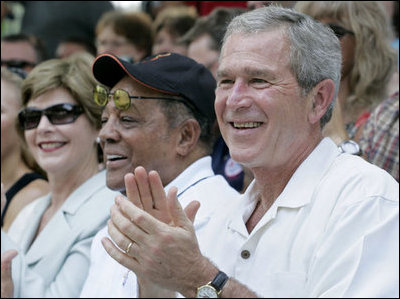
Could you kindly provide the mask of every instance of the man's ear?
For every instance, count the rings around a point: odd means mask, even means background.
[[[311,100],[312,107],[311,108],[308,115],[308,119],[311,124],[314,124],[320,121],[320,120],[327,110],[329,106],[333,100],[334,94],[334,82],[330,79],[325,79],[316,85],[311,92],[312,99]]]
[[[179,126],[180,132],[179,130],[179,134],[177,146],[177,153],[182,156],[186,156],[187,155],[196,147],[200,137],[201,131],[200,125],[199,124],[196,120],[192,119],[187,119]]]

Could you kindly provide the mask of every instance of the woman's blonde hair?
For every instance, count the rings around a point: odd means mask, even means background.
[[[94,58],[91,54],[80,52],[72,55],[63,59],[53,59],[45,61],[38,65],[32,70],[24,81],[22,87],[22,103],[24,107],[31,99],[39,96],[44,93],[57,88],[63,88],[69,92],[73,97],[83,108],[86,115],[90,122],[96,129],[100,129],[101,125],[101,117],[102,109],[93,100],[93,92],[94,88],[98,83],[91,73],[91,68]]]
[[[363,108],[372,109],[388,96],[388,85],[396,65],[396,55],[390,44],[393,34],[389,20],[382,5],[375,1],[298,1],[295,6],[295,9],[309,15],[315,19],[330,18],[336,19],[354,33],[356,43],[354,65],[350,73],[350,82],[349,80],[350,94],[346,100],[344,109],[350,114],[365,109]]]

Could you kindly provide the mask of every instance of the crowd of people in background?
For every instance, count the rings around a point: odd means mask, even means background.
[[[125,9],[109,1],[1,1],[1,177],[2,189],[1,222],[1,297],[194,297],[208,291],[217,296],[340,296],[398,296],[398,234],[399,132],[399,3],[393,1],[143,1],[133,9]],[[365,260],[375,258],[375,242],[389,246],[380,264],[390,277],[360,290],[371,278],[365,273],[379,268]],[[174,243],[162,248],[161,240]],[[320,206],[325,194],[325,207]]]

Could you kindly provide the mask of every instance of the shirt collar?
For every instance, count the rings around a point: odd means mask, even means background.
[[[298,208],[307,204],[311,201],[313,192],[324,175],[333,162],[336,157],[340,154],[336,144],[329,138],[324,138],[298,168],[292,176],[285,188],[276,201],[278,207]]]
[[[215,175],[211,166],[211,156],[207,156],[197,160],[190,165],[172,181],[165,187],[165,192],[168,193],[169,189],[174,186],[178,188],[178,194],[197,182],[207,177]]]
[[[311,202],[315,189],[335,159],[340,153],[335,143],[329,138],[324,138],[298,168],[294,173],[283,191],[275,201],[257,226],[260,227],[271,219],[275,218],[277,212],[279,207],[292,208],[299,208],[306,205]],[[253,212],[258,198],[258,192],[255,187],[254,179],[242,196],[242,200],[239,204],[240,208],[234,210],[229,226],[246,237],[247,231],[244,225]]]

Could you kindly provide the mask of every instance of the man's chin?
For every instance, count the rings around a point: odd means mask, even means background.
[[[116,191],[122,193],[124,195],[126,195],[126,189],[124,184],[119,182],[120,183],[114,183],[107,180],[106,184],[108,188],[114,191]]]

